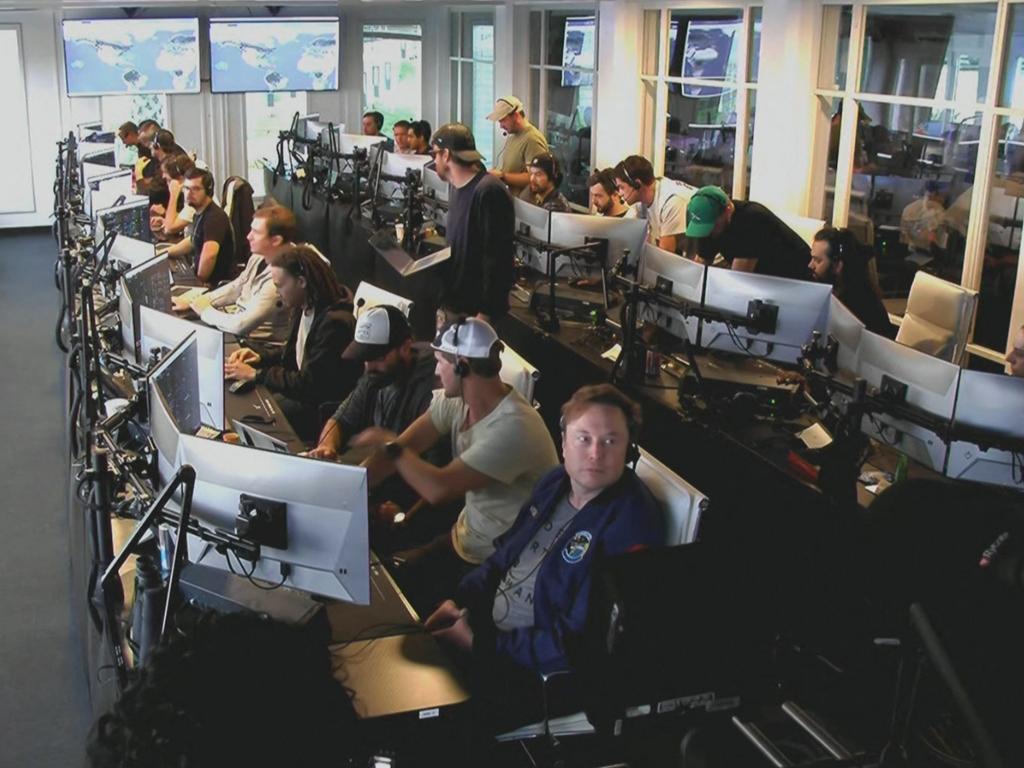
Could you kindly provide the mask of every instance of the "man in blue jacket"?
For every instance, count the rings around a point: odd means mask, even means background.
[[[509,685],[509,675],[532,682],[538,673],[570,669],[567,648],[585,625],[595,559],[660,544],[664,538],[661,509],[647,488],[626,465],[635,446],[641,419],[639,406],[609,384],[581,387],[562,408],[561,430],[564,464],[542,477],[512,527],[495,541],[495,553],[461,581],[455,600],[447,600],[427,619],[426,626],[437,638],[472,654],[472,668],[488,677],[503,676],[499,689],[507,704],[510,690],[531,688],[528,682],[523,686]]]

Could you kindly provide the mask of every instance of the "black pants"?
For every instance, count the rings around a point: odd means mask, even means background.
[[[476,566],[463,560],[454,550],[451,540],[451,531],[446,531],[425,545],[396,553],[390,560],[395,579],[401,589],[422,619],[426,619],[439,603],[454,596],[458,582]]]

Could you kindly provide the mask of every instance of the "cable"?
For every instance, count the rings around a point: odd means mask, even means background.
[[[251,571],[246,572],[240,557],[236,554],[236,559],[242,574],[237,573],[232,566],[230,558],[232,553],[230,549],[225,550],[225,558],[230,572],[237,576],[243,576],[255,587],[264,591],[273,591],[283,586],[290,573],[285,570],[286,564],[282,563],[282,576],[281,581],[272,586],[264,586],[258,583],[252,578],[255,571],[255,563]]]

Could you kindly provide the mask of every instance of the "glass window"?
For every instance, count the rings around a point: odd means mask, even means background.
[[[100,96],[101,116],[104,127],[110,130],[115,130],[125,122],[131,121],[137,124],[146,119],[156,120],[161,126],[165,125],[166,105],[166,94],[131,94],[131,95]],[[127,147],[115,136],[117,160],[120,165],[131,165],[138,159],[137,148]]]
[[[868,7],[867,11],[865,40],[860,86],[862,92],[953,101],[963,104],[975,104],[984,100],[989,75],[990,57],[994,41],[996,7],[993,3],[956,5]]]
[[[462,57],[480,61],[494,61],[494,29],[492,16],[488,14],[468,14],[463,14]]]
[[[703,94],[687,95],[684,90],[686,86],[671,82],[668,86],[668,115],[666,137],[664,175],[698,187],[708,185],[720,186],[728,192],[732,192],[737,116],[737,93],[735,89],[703,88]]]
[[[891,313],[902,314],[914,274],[919,268],[958,284],[962,274],[981,121],[980,112],[964,118],[949,111],[863,101],[858,128],[853,186],[854,194],[863,198],[869,221],[881,286]]]
[[[1010,317],[1012,308],[1024,214],[1024,150],[1024,118],[1018,117],[1000,118],[997,129],[999,144],[997,158],[989,194],[989,202],[984,260],[973,342],[1002,352],[1006,347]]]
[[[276,148],[279,131],[289,129],[294,113],[307,114],[307,92],[271,92],[267,93],[245,93],[247,177],[257,197],[265,194],[262,162],[264,158],[276,164]]]
[[[589,191],[585,183],[591,171],[591,129],[593,117],[594,86],[590,85],[564,85],[564,76],[572,73],[549,69],[545,73],[547,88],[547,102],[546,121],[544,129],[551,151],[558,159],[564,175],[561,191],[571,201],[584,205],[589,203]]]
[[[668,73],[670,77],[680,77],[735,81],[739,58],[746,55],[742,39],[742,11],[710,11],[706,12],[674,11],[671,16],[668,45]],[[691,86],[686,90],[693,95],[699,95],[700,86]]]
[[[758,81],[759,71],[762,16],[762,10],[759,6],[751,10],[751,42],[748,57],[748,82],[756,83]]]
[[[493,163],[494,124],[485,119],[493,107],[494,97],[494,32],[493,15],[488,13],[465,13],[453,11],[451,15],[452,23],[452,33],[457,38],[452,42],[453,57],[450,63],[451,93],[451,118],[470,126],[475,138],[478,149],[489,163]]]
[[[742,198],[749,200],[753,152],[757,94],[756,90],[749,93],[749,107],[748,128],[749,134],[746,155],[746,181],[745,192]]]
[[[422,34],[420,25],[365,25],[363,29],[363,109],[380,111],[384,116],[383,134],[390,135],[394,121],[401,119],[419,119],[422,114]]]
[[[844,90],[846,86],[846,76],[852,21],[852,6],[826,6],[823,10],[823,23],[819,53],[818,87],[830,90]]]
[[[474,62],[472,72],[472,108],[471,113],[468,117],[479,150],[490,163],[494,164],[494,123],[487,120],[487,116],[493,108],[495,99],[494,88],[494,64],[489,62]]]
[[[1013,4],[1009,6],[1008,30],[1009,34],[1005,49],[1005,55],[1003,64],[1000,97],[1000,105],[1007,107],[1024,107],[1024,6]]]

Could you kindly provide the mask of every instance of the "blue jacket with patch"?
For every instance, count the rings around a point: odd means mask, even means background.
[[[492,609],[499,582],[539,529],[553,514],[559,500],[570,491],[569,478],[561,465],[541,479],[510,529],[495,540],[495,553],[460,582],[457,601],[469,609],[470,622],[474,632],[474,655],[497,653],[526,668],[546,672],[569,669],[565,640],[583,630],[587,614],[595,558],[662,544],[664,540],[662,513],[659,504],[632,470],[627,469],[618,481],[584,506],[554,543],[539,568],[534,586],[534,627],[505,631],[498,630],[492,622]]]

